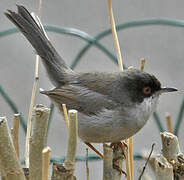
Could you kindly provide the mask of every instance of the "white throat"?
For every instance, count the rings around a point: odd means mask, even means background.
[[[147,121],[152,113],[154,112],[158,103],[159,96],[157,94],[156,96],[152,96],[148,98],[145,98],[142,103],[136,105],[134,109],[132,109],[132,115],[134,115],[136,120],[137,120],[137,126],[141,128],[143,126],[144,126]]]

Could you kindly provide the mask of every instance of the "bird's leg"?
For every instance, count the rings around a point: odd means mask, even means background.
[[[119,142],[115,143],[111,143],[110,147],[113,148],[113,168],[120,172],[121,173],[125,174],[126,177],[126,172],[121,168],[122,160],[123,159],[125,159],[125,151],[126,151],[128,147],[126,143],[124,142]]]
[[[87,142],[83,142],[89,147],[97,154],[103,159],[104,157],[93,145]]]
[[[125,141],[121,141],[116,143],[111,143],[110,146],[111,148],[115,146],[116,145],[117,145],[121,148],[123,153],[124,153],[125,149],[129,148],[128,147],[128,146]]]
[[[127,175],[125,171],[118,165],[116,164],[119,159],[120,158],[117,159],[113,158],[113,168],[115,169],[126,176],[127,178]]]

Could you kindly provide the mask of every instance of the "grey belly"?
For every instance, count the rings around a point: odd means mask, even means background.
[[[97,143],[114,142],[118,142],[122,140],[126,139],[135,134],[141,127],[138,127],[138,125],[136,125],[136,121],[132,117],[130,122],[129,123],[130,119],[124,119],[121,115],[121,117],[117,114],[110,114],[110,112],[106,113],[105,115],[100,114],[99,116],[90,116],[90,117],[80,113],[78,115],[79,135],[79,136],[83,141],[88,142]]]

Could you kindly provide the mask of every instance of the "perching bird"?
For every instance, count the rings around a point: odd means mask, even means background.
[[[111,73],[105,72],[97,72],[77,73],[70,69],[52,45],[42,27],[40,22],[36,22],[27,10],[22,6],[18,6],[18,13],[9,10],[5,15],[13,22],[29,41],[41,58],[51,80],[56,87],[56,88],[50,91],[42,91],[41,93],[50,97],[61,110],[62,104],[66,104],[69,109],[75,109],[79,112],[78,123],[79,137],[85,142],[101,143],[110,142],[118,142],[132,136],[140,130],[145,124],[156,107],[159,97],[162,93],[167,92],[178,91],[174,88],[163,88],[156,77],[148,73],[135,69],[129,70],[125,70],[122,72],[115,72]]]

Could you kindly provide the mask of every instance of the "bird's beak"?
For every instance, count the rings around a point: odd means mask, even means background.
[[[172,92],[177,91],[179,90],[175,88],[174,88],[165,87],[161,88],[160,92],[159,90],[160,94],[168,92]]]

